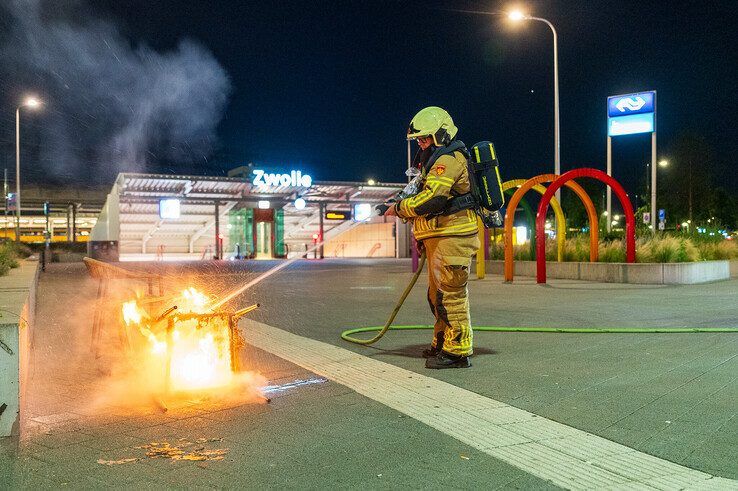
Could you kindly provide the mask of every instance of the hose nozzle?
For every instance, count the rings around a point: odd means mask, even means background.
[[[238,319],[243,316],[255,310],[261,306],[258,303],[241,309],[235,312],[233,315],[234,320]]]

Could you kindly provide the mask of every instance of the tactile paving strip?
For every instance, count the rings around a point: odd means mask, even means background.
[[[247,342],[324,377],[350,388],[356,392],[396,410],[481,451],[551,483],[569,489],[738,489],[738,482],[690,469],[494,400],[445,382],[366,357],[342,348],[293,334],[265,324],[243,320],[248,327],[242,331]]]

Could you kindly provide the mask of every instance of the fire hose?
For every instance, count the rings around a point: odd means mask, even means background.
[[[586,328],[564,327],[529,327],[507,326],[474,326],[474,331],[503,332],[567,333],[591,334],[618,333],[638,334],[649,333],[715,333],[738,332],[738,328],[734,327],[700,328],[674,328],[666,327],[644,328]],[[346,330],[341,333],[341,338],[349,342],[362,345],[371,345],[378,341],[390,330],[417,330],[434,329],[433,325],[391,325],[415,285],[421,273],[426,260],[425,250],[420,257],[418,268],[400,297],[391,314],[384,326],[361,327]],[[352,336],[358,333],[380,331],[373,337],[366,340]]]
[[[420,256],[417,270],[412,277],[410,282],[405,289],[387,321],[383,327],[362,328],[349,330],[345,331],[341,334],[341,338],[349,342],[364,345],[369,345],[374,343],[383,337],[389,329],[400,329],[400,326],[391,326],[391,325],[406,299],[409,294],[415,285],[423,269],[426,259],[425,251],[423,251]],[[369,331],[380,331],[377,335],[370,339],[362,339],[350,336],[358,332],[366,332]]]

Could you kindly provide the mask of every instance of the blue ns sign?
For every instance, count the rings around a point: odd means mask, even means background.
[[[634,93],[608,97],[608,136],[618,136],[641,133],[649,133],[655,131],[656,91],[648,91],[646,92]]]

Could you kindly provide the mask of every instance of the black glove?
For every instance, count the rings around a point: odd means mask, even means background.
[[[375,210],[379,216],[383,216],[386,212],[392,205],[388,204],[380,204],[376,206],[375,205]]]

